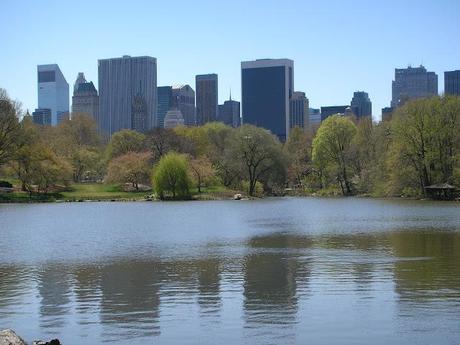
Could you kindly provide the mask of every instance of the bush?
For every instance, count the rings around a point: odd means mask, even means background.
[[[190,199],[190,191],[191,181],[188,172],[187,160],[186,160],[185,156],[174,152],[171,152],[163,156],[153,171],[153,175],[152,179],[154,190],[162,200],[169,197],[173,199]]]

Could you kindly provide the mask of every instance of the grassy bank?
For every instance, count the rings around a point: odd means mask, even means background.
[[[95,201],[121,201],[146,200],[153,192],[138,191],[124,191],[121,186],[113,184],[89,183],[84,183],[80,184],[73,184],[63,191],[53,193],[43,194],[34,193],[31,195],[25,192],[0,193],[0,203],[24,203],[45,202],[68,201],[84,201],[88,200]],[[213,186],[202,189],[200,194],[196,188],[191,190],[192,196],[192,200],[216,200],[231,199],[236,192],[228,189],[222,186]]]

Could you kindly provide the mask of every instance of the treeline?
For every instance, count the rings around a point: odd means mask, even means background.
[[[220,123],[210,123],[200,127],[179,127],[172,129],[155,129],[143,134],[127,129],[114,134],[107,143],[98,133],[95,122],[85,114],[76,114],[56,127],[41,127],[34,125],[31,118],[26,116],[20,122],[21,112],[19,104],[9,99],[6,92],[0,88],[0,176],[19,180],[24,191],[46,193],[58,186],[68,186],[74,183],[90,181],[128,185],[135,191],[151,185],[161,198],[188,198],[195,189],[199,194],[203,187],[215,186],[243,192],[253,196],[265,194],[280,195],[288,189],[297,193],[325,195],[341,194],[345,195],[366,194],[377,196],[422,196],[426,186],[438,183],[460,184],[460,97],[437,97],[410,102],[396,111],[391,121],[376,124],[367,119],[357,120],[335,115],[325,120],[317,130],[309,132],[298,128],[293,129],[286,143],[282,143],[267,130],[249,125],[244,125],[235,129]]]

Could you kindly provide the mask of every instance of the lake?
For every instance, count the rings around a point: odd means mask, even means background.
[[[59,338],[63,344],[252,344],[460,344],[460,203],[349,198],[333,199],[307,198],[271,198],[258,201],[67,203],[19,205],[0,205],[0,329],[12,328],[27,340]]]

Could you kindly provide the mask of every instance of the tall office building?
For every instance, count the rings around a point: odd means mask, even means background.
[[[434,96],[438,94],[438,76],[433,72],[428,72],[424,66],[414,68],[410,66],[405,69],[395,69],[395,79],[392,83],[392,96],[391,107],[395,108],[404,104],[407,100],[428,97]]]
[[[50,109],[51,113],[51,125],[56,126],[61,120],[68,116],[69,110],[69,85],[63,75],[58,65],[56,64],[50,64],[46,65],[38,65],[37,68],[38,96],[38,109]]]
[[[321,114],[320,109],[310,108],[309,109],[309,124],[310,128],[315,128],[320,126],[321,122]]]
[[[391,107],[384,107],[386,108],[382,108],[382,112],[381,117],[382,117],[382,121],[390,121],[392,118],[394,109]]]
[[[96,89],[93,82],[87,82],[84,76],[84,73],[79,73],[77,77],[76,81],[74,85],[74,89],[72,99],[72,113],[75,114],[79,113],[83,114],[87,114],[91,116],[98,124],[99,118],[98,119],[99,105],[99,97]]]
[[[173,128],[175,127],[184,125],[184,119],[182,114],[180,110],[176,108],[172,108],[167,112],[165,117],[164,120],[164,128]]]
[[[39,125],[43,126],[47,126],[51,125],[51,109],[42,109],[38,108],[40,109],[35,109],[35,110],[32,114],[33,123]]]
[[[172,95],[172,87],[170,86],[162,86],[157,88],[157,95],[158,99],[157,106],[157,122],[156,126],[162,128],[164,128],[164,119],[166,115],[167,112],[171,109],[172,105],[173,96]]]
[[[202,125],[208,122],[217,121],[218,105],[218,78],[217,74],[208,74],[204,75],[196,75],[196,119],[197,125]]]
[[[357,91],[356,93],[355,91],[351,102],[351,109],[354,115],[359,118],[365,117],[369,117],[372,118],[372,103],[370,100],[368,93],[367,93],[363,91]]]
[[[146,131],[154,127],[157,122],[156,118],[157,110],[157,63],[156,58],[147,56],[138,57],[124,56],[120,58],[103,59],[98,61],[99,91],[99,128],[101,132],[107,135],[111,135],[116,132],[123,129],[133,129],[141,132]]]
[[[298,127],[305,129],[309,128],[309,102],[307,97],[306,97],[304,92],[294,92],[290,100],[290,128]]]
[[[245,124],[251,124],[268,129],[282,141],[286,140],[289,134],[290,126],[290,99],[292,96],[294,88],[293,72],[294,66],[294,61],[287,59],[260,59],[253,61],[246,61],[241,63],[242,83],[242,122]]]
[[[180,111],[183,116],[184,120],[184,124],[187,126],[195,126],[196,124],[195,94],[195,91],[188,85],[177,85],[172,87],[172,106],[176,108]],[[217,89],[216,94],[217,96]],[[217,88],[217,82],[216,85]]]
[[[448,71],[444,72],[444,91],[446,95],[449,95],[460,96],[460,70],[457,70],[453,71]]]
[[[240,126],[241,121],[240,120],[240,102],[232,100],[231,94],[230,92],[230,96],[229,100],[225,101],[223,105],[219,105],[218,118],[219,121],[227,125],[231,126],[235,128]]]
[[[338,114],[344,116],[347,111],[347,108],[351,108],[347,105],[342,105],[338,106],[325,106],[321,107],[321,121],[323,121],[330,116]]]

